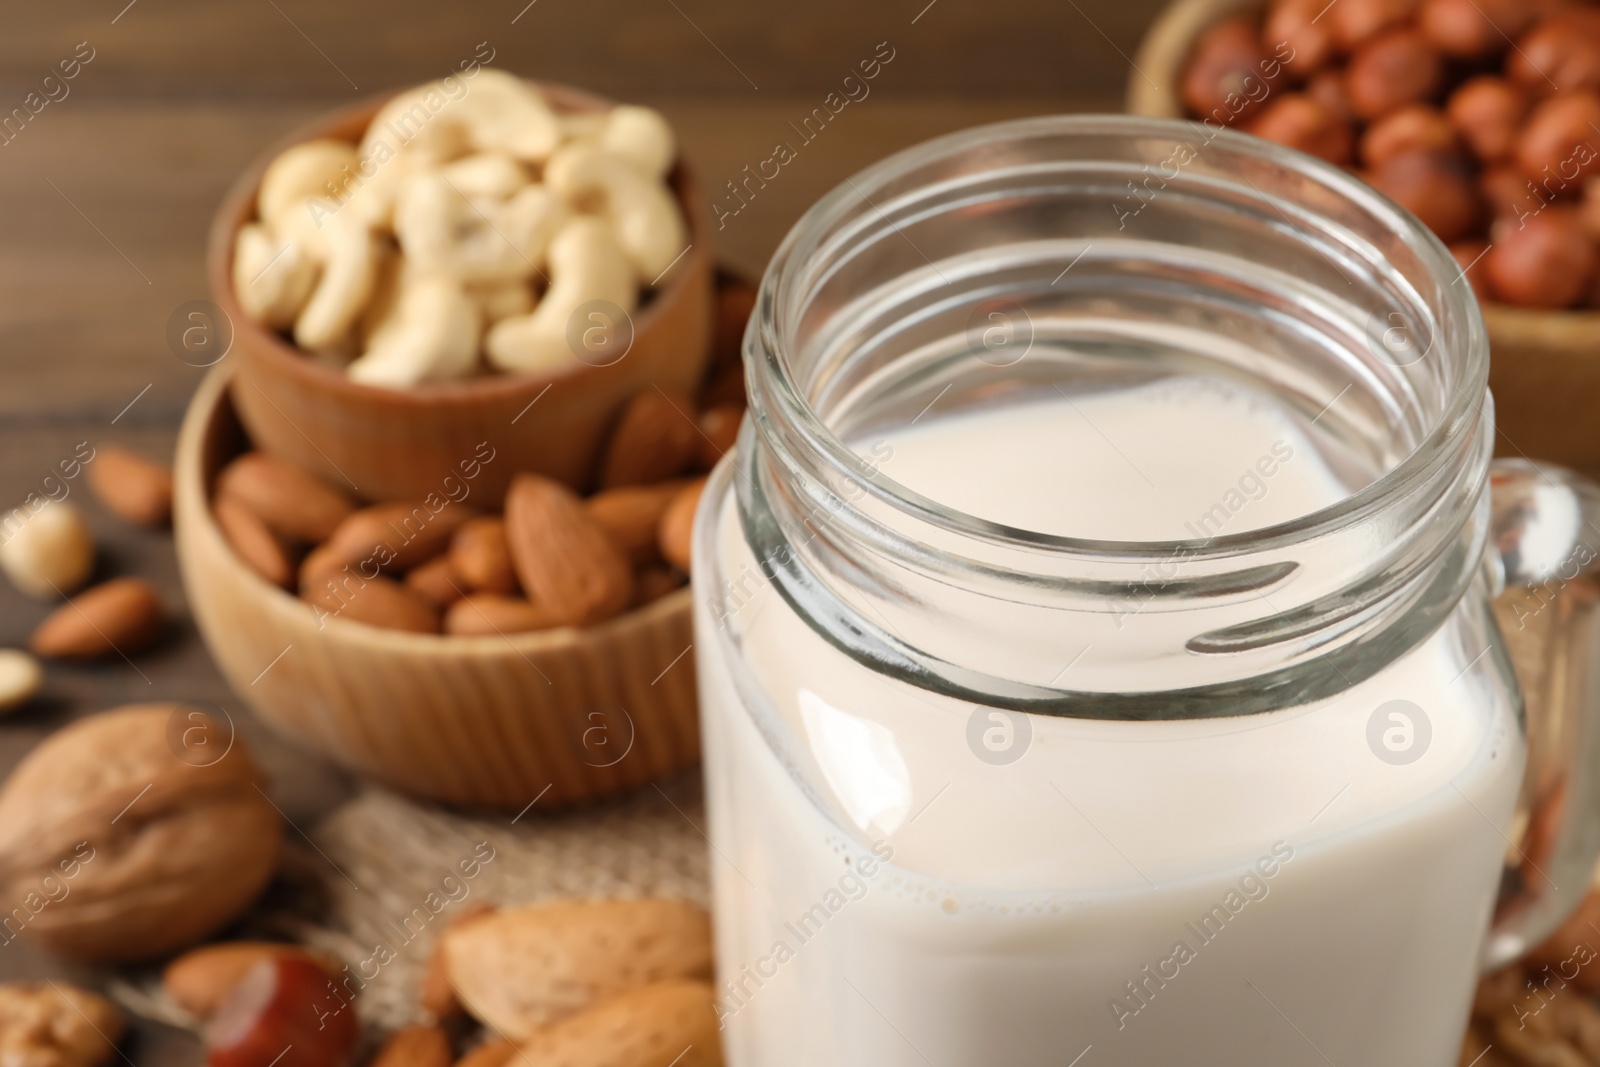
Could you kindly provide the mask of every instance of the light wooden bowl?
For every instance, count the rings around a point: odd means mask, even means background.
[[[689,227],[690,247],[667,281],[633,317],[632,347],[616,362],[556,376],[498,374],[457,382],[426,383],[402,391],[353,383],[342,371],[312,361],[281,335],[254,322],[240,308],[232,290],[231,267],[236,233],[253,215],[258,182],[267,164],[289,145],[324,136],[356,143],[387,97],[341,111],[301,130],[273,148],[242,176],[218,208],[209,239],[208,278],[213,300],[233,323],[234,339],[229,361],[238,363],[233,402],[257,446],[373,500],[420,499],[434,491],[481,442],[489,441],[501,457],[485,468],[476,490],[498,505],[514,473],[535,470],[580,489],[588,483],[606,431],[621,406],[636,393],[654,388],[692,392],[705,368],[710,340],[712,299],[712,253],[707,207],[689,170],[680,162],[669,176]],[[565,112],[598,111],[610,103],[566,86],[540,85],[554,106]]]
[[[1498,455],[1554,461],[1600,479],[1600,434],[1592,426],[1600,403],[1600,311],[1544,311],[1489,304],[1482,307],[1491,344],[1490,386],[1495,402]],[[1206,28],[1232,15],[1261,13],[1268,0],[1175,0],[1152,25],[1135,56],[1126,96],[1128,112],[1145,117],[1184,118],[1178,90],[1181,75],[1195,40]]]
[[[321,629],[310,607],[260,578],[237,559],[212,518],[208,491],[219,468],[243,447],[244,436],[227,394],[232,371],[225,364],[210,371],[192,402],[180,433],[176,457],[174,521],[181,572],[199,631],[227,679],[263,719],[289,737],[351,770],[408,793],[457,805],[519,811],[538,797],[541,809],[598,798],[695,764],[699,758],[697,706],[688,589],[596,627],[488,637],[413,635],[331,617]]]

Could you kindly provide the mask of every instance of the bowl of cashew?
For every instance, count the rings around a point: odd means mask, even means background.
[[[501,500],[513,474],[532,470],[581,489],[590,481],[606,432],[624,404],[643,391],[682,393],[701,379],[707,361],[712,317],[712,252],[705,204],[664,120],[648,108],[619,105],[569,87],[529,82],[485,66],[337,113],[291,136],[243,175],[218,210],[210,235],[208,274],[214,301],[233,325],[233,405],[256,445],[372,500],[417,499],[441,491],[460,463],[488,445],[499,455],[474,488],[491,505]]]

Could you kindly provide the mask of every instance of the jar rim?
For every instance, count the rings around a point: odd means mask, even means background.
[[[1484,320],[1461,269],[1442,241],[1405,209],[1346,170],[1296,150],[1208,122],[1099,114],[1029,117],[965,129],[905,148],[846,179],[809,208],[790,230],[766,269],[745,343],[747,362],[765,370],[752,394],[771,401],[807,446],[818,451],[846,478],[911,517],[960,535],[1007,546],[1125,562],[1171,558],[1201,561],[1287,547],[1365,519],[1439,477],[1451,445],[1472,433],[1478,420],[1472,416],[1486,405],[1489,356]],[[1410,452],[1364,486],[1330,504],[1295,518],[1250,530],[1202,538],[1144,541],[1071,537],[1009,526],[957,511],[855,462],[859,456],[816,412],[795,383],[779,323],[783,320],[801,264],[817,236],[825,234],[863,201],[889,222],[870,194],[937,159],[989,145],[1048,136],[1107,135],[1169,139],[1178,145],[1198,135],[1227,149],[1307,176],[1355,205],[1401,239],[1442,279],[1454,271],[1466,299],[1449,300],[1445,308],[1462,343],[1452,348],[1451,396]]]

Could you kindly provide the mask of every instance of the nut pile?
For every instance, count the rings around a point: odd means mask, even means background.
[[[1235,17],[1211,27],[1198,39],[1183,76],[1180,96],[1191,117],[1238,128],[1356,170],[1361,177],[1415,214],[1448,245],[1480,299],[1535,308],[1600,307],[1600,8],[1556,0],[1274,0],[1262,20]]]
[[[556,374],[580,368],[568,327],[578,309],[601,302],[612,316],[633,312],[644,289],[660,284],[688,245],[687,226],[667,179],[676,155],[674,134],[659,112],[640,106],[617,106],[606,112],[558,113],[536,86],[501,71],[479,67],[475,72],[401,93],[377,112],[359,146],[327,138],[295,145],[268,165],[257,192],[257,219],[240,229],[234,250],[233,287],[244,312],[270,328],[289,332],[301,348],[368,385],[400,387],[497,371]]]
[[[690,530],[707,471],[733,445],[745,404],[737,344],[755,297],[749,285],[725,277],[719,290],[715,354],[698,398],[651,389],[639,394],[621,411],[600,457],[595,493],[583,498],[555,480],[527,472],[514,477],[501,514],[485,513],[465,503],[467,494],[432,494],[423,500],[359,506],[348,494],[284,460],[253,451],[234,459],[217,476],[213,505],[218,524],[237,555],[266,581],[298,593],[318,614],[412,632],[478,636],[597,624],[683,587],[690,567]],[[495,458],[491,443],[457,465],[465,487]]]
[[[539,1067],[601,1063],[617,1067],[720,1067],[722,1060],[714,1002],[710,921],[703,909],[679,899],[572,899],[497,909],[486,905],[468,909],[438,938],[429,961],[416,1022],[395,1032],[370,1061],[374,1067],[503,1067],[516,1061]],[[166,1001],[203,1027],[209,1067],[343,1067],[349,1062],[360,1036],[355,1001],[364,981],[343,962],[300,946],[266,942],[229,942],[196,948],[168,964],[161,984]]]

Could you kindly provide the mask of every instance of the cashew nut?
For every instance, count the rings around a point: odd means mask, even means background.
[[[506,72],[487,68],[479,71],[467,94],[454,105],[473,146],[482,151],[502,151],[522,161],[541,162],[547,159],[561,139],[561,124],[536,87]]]
[[[347,170],[358,162],[357,150],[348,143],[326,139],[301,143],[289,148],[270,163],[263,174],[257,194],[258,212],[264,221],[277,225],[293,212],[306,213],[308,200],[327,198],[342,187],[347,179]]]
[[[471,138],[459,106],[466,97],[458,92],[452,93],[443,82],[434,82],[400,93],[381,108],[368,127],[359,149],[360,158],[372,160],[375,166],[386,167],[400,157],[408,157],[427,166],[435,166],[463,156],[471,149]]]
[[[446,273],[468,282],[527,278],[537,271],[547,245],[565,216],[563,206],[544,186],[527,185],[505,202],[463,196],[443,173],[421,174],[406,184],[395,207],[394,228],[404,254],[420,271]]]
[[[561,128],[563,144],[579,141],[598,141],[604,129],[609,112],[603,111],[587,111],[562,114],[557,117]]]
[[[321,233],[325,250],[323,270],[315,289],[295,322],[294,335],[297,344],[306,349],[333,348],[347,334],[371,296],[377,278],[380,256],[380,245],[363,220],[351,214],[340,213],[323,220]]]
[[[364,384],[402,387],[428,380],[461,378],[470,374],[476,366],[480,327],[479,312],[458,281],[438,274],[410,279],[398,295],[392,316],[374,331],[365,354],[348,366],[350,379]]]
[[[486,152],[476,154],[446,165],[441,172],[449,184],[465,197],[506,200],[530,182],[527,171],[516,161],[501,153]]]
[[[660,112],[648,107],[632,105],[618,105],[607,114],[597,142],[602,149],[624,160],[641,172],[656,180],[663,180],[675,159],[676,147],[672,129]]]
[[[664,185],[596,145],[580,143],[561,149],[547,164],[544,177],[549,188],[579,210],[597,201],[616,232],[616,238],[644,281],[657,280],[679,257],[687,245],[686,229],[674,197]]]
[[[601,219],[580,216],[567,223],[550,242],[548,257],[552,284],[532,314],[504,319],[490,328],[485,345],[490,362],[503,370],[553,373],[575,367],[580,360],[568,341],[568,327],[573,314],[586,303],[605,301],[629,315],[636,305],[638,288],[632,265],[609,228]]]
[[[254,319],[273,329],[286,329],[291,326],[309,298],[318,276],[318,265],[298,242],[277,240],[265,225],[248,223],[238,233],[233,268],[233,289],[243,310]]]
[[[493,324],[505,318],[529,313],[535,305],[534,294],[529,284],[521,279],[508,281],[483,283],[467,286],[467,294],[473,301],[486,324]]]

